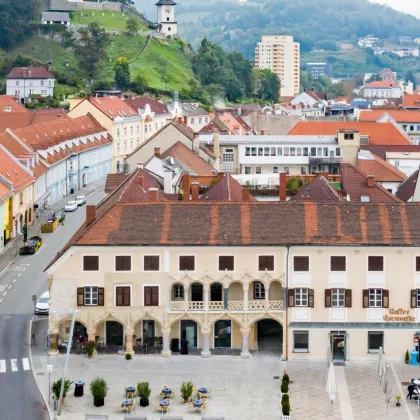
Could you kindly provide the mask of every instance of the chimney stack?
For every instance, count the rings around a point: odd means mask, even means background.
[[[160,147],[155,147],[154,150],[154,156],[156,157],[160,157]]]
[[[287,177],[285,172],[281,172],[279,175],[279,197],[280,201],[286,201],[287,193]]]
[[[213,133],[213,150],[215,157],[214,167],[218,172],[219,168],[220,150],[220,135],[218,131],[217,131]]]
[[[86,226],[87,226],[93,222],[96,218],[96,206],[94,205],[87,205],[86,208]]]
[[[187,116],[184,116],[184,123],[187,127],[188,123],[188,119]]]
[[[192,201],[198,201],[199,195],[199,182],[195,181],[191,183],[192,195]]]
[[[149,201],[153,202],[157,202],[158,200],[158,189],[156,188],[149,188]]]
[[[247,202],[250,201],[250,193],[249,189],[245,188],[243,188],[242,191],[242,200],[243,202]]]
[[[183,118],[182,117],[178,117],[178,123],[182,124],[183,122]]]
[[[367,178],[368,178],[367,183],[368,181],[368,187],[374,187],[375,183],[375,180],[374,175],[368,175]]]
[[[190,197],[190,178],[189,174],[184,174],[182,178],[183,197],[183,201],[189,201]]]

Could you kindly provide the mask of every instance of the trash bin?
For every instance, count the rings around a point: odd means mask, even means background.
[[[75,190],[72,186],[70,189],[70,194],[74,194],[75,192]]]
[[[181,339],[181,355],[185,355],[189,353],[188,348],[188,341],[185,339]]]
[[[418,352],[416,350],[412,350],[410,354],[411,354],[411,365],[418,366],[417,355],[418,357]]]
[[[84,394],[84,388],[85,382],[83,381],[76,381],[75,383],[75,387],[74,396],[77,397],[82,397]]]
[[[174,352],[179,352],[179,339],[177,338],[173,338],[171,342],[171,351]]]

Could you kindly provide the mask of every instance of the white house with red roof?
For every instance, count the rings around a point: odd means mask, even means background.
[[[45,67],[14,67],[6,77],[6,94],[12,97],[17,101],[23,104],[32,101],[36,96],[47,97],[52,97],[54,88],[55,80],[54,75]]]
[[[403,91],[401,87],[397,82],[393,81],[386,80],[384,81],[376,81],[369,83],[365,83],[364,88],[364,92],[363,96],[366,98],[401,98],[403,95]]]

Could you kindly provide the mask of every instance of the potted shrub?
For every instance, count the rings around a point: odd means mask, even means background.
[[[289,398],[282,403],[282,416],[283,420],[290,420],[291,416],[290,415],[290,405]]]
[[[285,370],[284,369],[284,373],[282,378],[282,382],[287,382],[288,385],[290,383],[290,379],[288,374],[287,374]]]
[[[286,381],[282,381],[281,386],[281,393],[283,394],[287,394],[288,392],[288,383]]]
[[[405,363],[407,364],[409,363],[410,355],[409,357],[409,352],[410,351],[406,350],[405,359]]]
[[[104,400],[107,394],[108,388],[106,383],[104,379],[97,377],[90,384],[90,389],[92,396],[93,394],[94,401],[94,405],[95,407],[99,407],[104,406]]]
[[[181,395],[184,401],[184,403],[188,403],[192,395],[193,391],[193,383],[191,382],[183,382],[180,389],[181,391]]]
[[[90,341],[86,343],[86,349],[88,356],[88,358],[92,358],[95,348],[95,342]]]
[[[58,400],[60,396],[62,379],[60,379],[52,383],[51,390],[52,395],[53,393],[53,398],[57,400]],[[73,384],[73,381],[67,380],[65,380],[64,385],[62,403],[63,405],[67,394],[70,389],[72,384]]]
[[[401,402],[400,401],[402,397],[401,395],[397,395],[396,398],[396,406],[401,406]]]
[[[142,382],[137,385],[137,393],[140,398],[140,406],[145,407],[149,406],[149,399],[151,392],[151,390],[148,382]]]
[[[281,404],[283,404],[283,402],[287,400],[290,404],[289,396],[288,394],[284,394],[282,395]]]
[[[130,353],[126,353],[125,356],[126,360],[131,360],[132,359],[132,355]]]

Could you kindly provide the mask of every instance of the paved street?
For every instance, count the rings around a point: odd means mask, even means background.
[[[21,239],[6,250],[4,255],[0,256],[0,267],[6,267],[0,277],[0,420],[42,420],[48,418],[48,413],[34,379],[29,359],[29,322],[33,315],[33,308],[32,295],[39,296],[48,289],[44,269],[47,264],[69,239],[85,219],[85,206],[72,213],[67,213],[65,223],[54,234],[43,234],[44,244],[34,256],[23,256],[15,258],[15,252],[21,244]],[[97,183],[97,190],[88,196],[87,200],[88,204],[97,204],[104,196],[102,189]],[[30,230],[28,237],[39,232],[39,223]],[[52,207],[51,211],[61,207],[63,203]],[[84,193],[92,192],[93,188]]]

